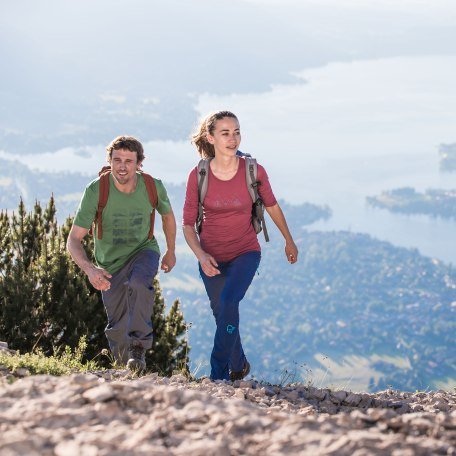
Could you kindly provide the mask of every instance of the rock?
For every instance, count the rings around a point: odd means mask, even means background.
[[[234,395],[236,397],[241,399],[245,399],[245,394],[242,390],[238,389],[236,389]]]
[[[338,409],[338,408],[334,403],[327,399],[327,400],[321,402],[320,405],[320,410],[322,413],[326,413],[333,414],[337,413]]]
[[[17,353],[16,351],[8,348],[8,346],[7,342],[0,341],[0,351],[5,352],[5,353],[13,355]]]
[[[335,391],[330,393],[330,397],[331,401],[337,404],[342,403],[347,397],[347,392],[343,391]]]
[[[367,394],[362,394],[361,396],[361,400],[358,405],[358,407],[363,408],[369,408],[373,403],[373,398],[372,398]]]
[[[424,410],[423,406],[420,404],[413,404],[411,407],[411,411],[414,412],[420,412]]]
[[[114,397],[114,390],[109,384],[103,384],[98,386],[91,388],[84,392],[82,396],[90,402],[101,402],[106,401]]]
[[[446,401],[442,400],[438,400],[438,401],[434,403],[434,406],[437,410],[446,412],[450,411],[450,407],[448,403]]]
[[[25,368],[21,367],[17,368],[16,368],[13,373],[18,377],[22,378],[25,377],[30,376],[31,374],[29,370]]]
[[[180,374],[176,374],[176,375],[171,376],[170,381],[171,383],[175,382],[176,383],[187,383],[187,379],[184,375]]]
[[[293,390],[291,391],[286,393],[286,396],[289,400],[294,401],[298,399],[299,397],[299,392],[297,390]]]
[[[0,420],[2,456],[35,455],[65,455],[150,454],[156,456],[192,454],[205,456],[240,454],[303,455],[334,454],[359,456],[391,454],[401,455],[455,454],[456,420],[455,394],[449,392],[410,394],[392,390],[375,394],[362,394],[323,390],[298,386],[281,387],[247,382],[248,386],[241,387],[234,382],[188,381],[176,376],[169,379],[152,375],[135,378],[122,371],[111,370],[108,374],[78,374],[66,377],[32,376],[17,379],[13,385],[0,384]],[[446,404],[450,411],[437,411]],[[424,411],[415,412],[420,406]]]
[[[56,456],[78,456],[82,455],[87,456],[96,456],[99,454],[98,449],[96,446],[85,444],[81,444],[73,440],[71,441],[64,441],[57,444],[54,450]]]
[[[98,378],[96,375],[90,374],[84,374],[80,373],[78,374],[74,374],[69,377],[70,381],[75,384],[77,385],[92,386],[98,383]]]
[[[265,387],[261,388],[264,392],[265,395],[269,397],[272,397],[276,395],[276,393],[273,388],[268,387]]]
[[[308,398],[311,399],[315,399],[319,401],[323,401],[326,397],[327,395],[326,391],[319,389],[311,387],[310,386],[308,393]]]
[[[372,408],[366,410],[366,414],[375,421],[384,420],[388,420],[396,417],[397,413],[393,410],[389,409],[382,409]]]
[[[349,393],[349,395],[345,398],[344,402],[348,405],[352,407],[356,407],[360,403],[362,399],[361,395],[353,393]]]

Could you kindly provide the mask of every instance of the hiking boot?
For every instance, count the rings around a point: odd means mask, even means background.
[[[144,371],[146,367],[145,356],[145,349],[141,344],[137,343],[132,343],[129,348],[128,354],[129,358],[127,363],[127,367],[130,371],[135,372],[139,372]]]
[[[233,382],[237,380],[241,380],[247,376],[249,374],[250,370],[250,365],[248,361],[246,360],[244,364],[244,367],[242,371],[231,371],[230,374],[230,380]]]

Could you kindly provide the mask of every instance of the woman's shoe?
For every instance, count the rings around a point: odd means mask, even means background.
[[[250,370],[250,365],[248,361],[246,360],[242,371],[231,371],[230,374],[230,379],[232,382],[236,380],[241,380],[247,376],[249,374]]]

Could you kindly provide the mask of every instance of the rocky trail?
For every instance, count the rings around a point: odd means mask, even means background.
[[[24,455],[90,456],[103,455],[220,455],[343,455],[360,456],[377,454],[401,456],[424,455],[456,455],[456,393],[443,391],[410,393],[388,390],[374,394],[334,391],[299,385],[283,387],[264,385],[255,381],[213,382],[206,378],[198,381],[189,381],[183,376],[159,377],[156,373],[133,379],[127,371],[107,371],[58,377],[43,375],[30,377],[25,369],[16,372],[17,379],[4,368],[0,380],[0,452],[1,456]]]

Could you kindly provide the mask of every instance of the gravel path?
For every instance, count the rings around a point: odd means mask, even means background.
[[[184,376],[162,377],[154,374],[132,379],[126,371],[110,371],[61,377],[27,375],[27,371],[23,370],[15,373],[24,376],[10,384],[12,374],[4,371],[0,381],[0,452],[1,456],[24,455],[90,456],[159,455],[223,456],[236,455],[339,455],[362,456],[377,454],[398,456],[427,455],[456,455],[456,394],[452,392],[407,393],[389,390],[374,394],[333,391],[295,385],[281,388],[260,384],[254,381],[212,382],[208,379],[188,382]]]

